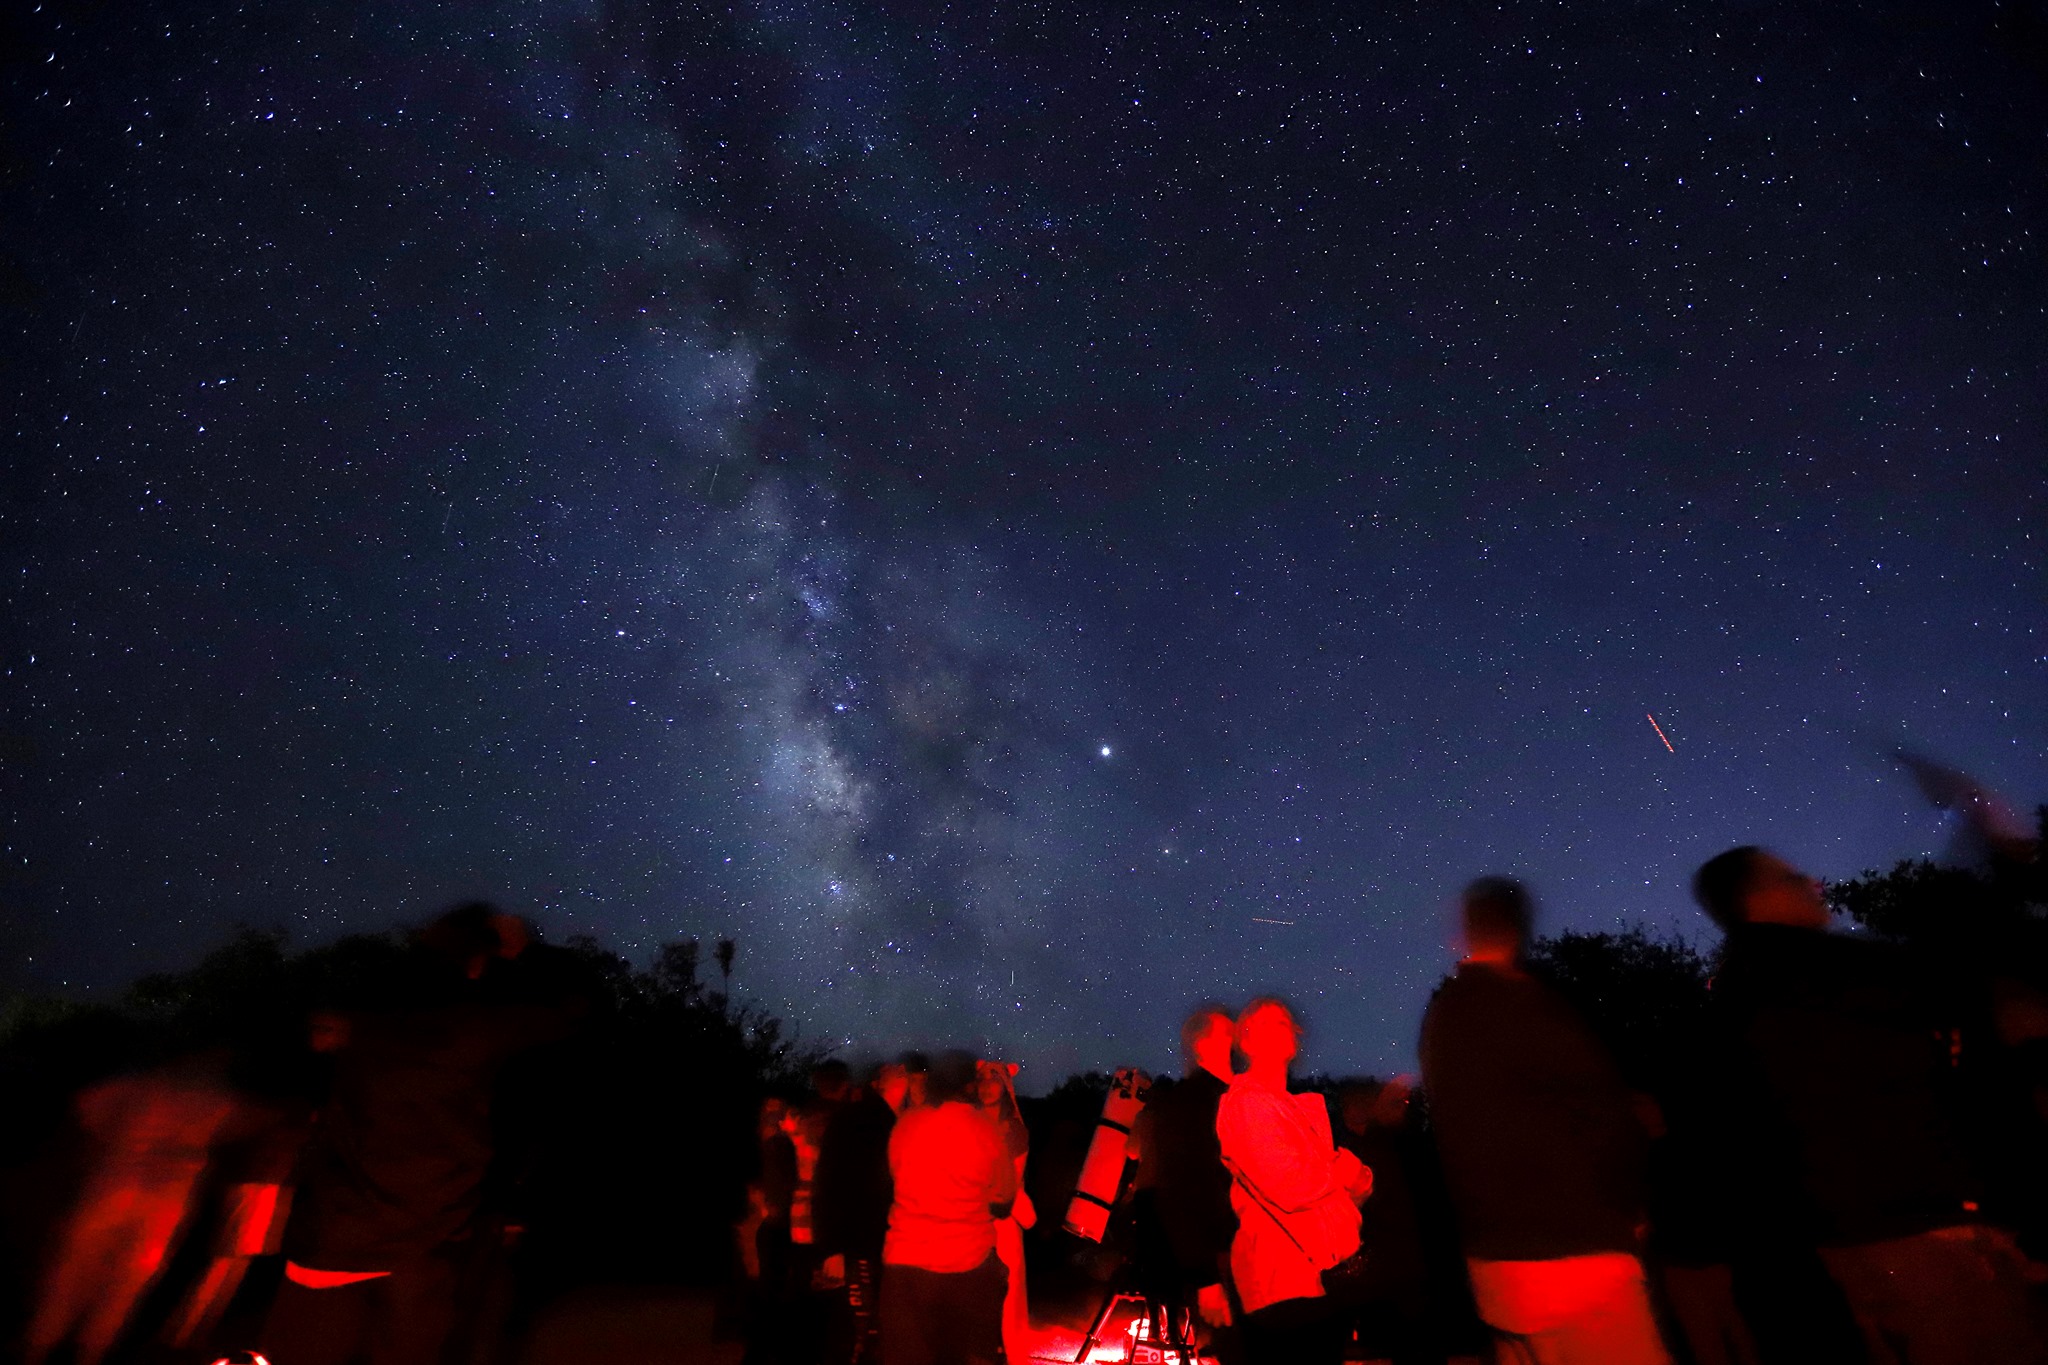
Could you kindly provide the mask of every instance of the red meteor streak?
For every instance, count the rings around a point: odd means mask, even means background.
[[[1646,712],[1646,717],[1656,732],[1658,737],[1664,744],[1668,751],[1675,754],[1675,749],[1652,714]]]

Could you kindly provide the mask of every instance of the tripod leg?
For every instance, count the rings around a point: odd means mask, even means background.
[[[1085,1365],[1094,1349],[1103,1339],[1105,1329],[1114,1314],[1117,1303],[1134,1300],[1142,1304],[1146,1301],[1135,1296],[1112,1288],[1107,1293],[1100,1308],[1095,1315],[1090,1329],[1074,1359],[1075,1365]]]

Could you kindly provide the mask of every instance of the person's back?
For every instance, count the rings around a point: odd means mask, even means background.
[[[991,1365],[1002,1356],[1002,1316],[1007,1277],[996,1253],[996,1219],[1007,1214],[1018,1189],[1016,1164],[998,1124],[975,1102],[977,1067],[973,1057],[951,1052],[935,1061],[927,1078],[928,1103],[902,1112],[889,1139],[889,1162],[894,1194],[883,1251],[883,1282],[880,1308],[883,1355],[892,1365]]]
[[[1605,1251],[1634,1251],[1641,1206],[1643,1138],[1618,1073],[1604,1048],[1572,1007],[1543,983],[1509,966],[1467,962],[1441,987],[1425,1013],[1420,1051],[1443,1167],[1458,1212],[1467,1255],[1489,1259],[1535,1260]]]
[[[889,1159],[894,1193],[883,1254],[885,1264],[914,1266],[946,1274],[974,1269],[993,1251],[995,1218],[990,1205],[1008,1203],[1016,1192],[1015,1170],[1001,1131],[990,1117],[969,1101],[950,1101],[905,1112],[896,1122],[889,1141]]]
[[[1755,1067],[1793,1140],[1799,1187],[1805,1192],[1813,1237],[1825,1245],[1913,1234],[1967,1220],[1976,1192],[1941,1103],[1943,1040],[1936,1019],[1913,987],[1909,963],[1891,946],[1787,926],[1757,923],[1730,930],[1713,990],[1715,1011],[1742,1056]]]
[[[814,1210],[818,1245],[821,1252],[880,1259],[894,1190],[888,1163],[889,1142],[898,1116],[888,1101],[869,1089],[833,1113],[826,1128],[816,1168]]]
[[[513,1056],[566,1033],[582,1010],[567,959],[530,947],[530,931],[520,922],[481,904],[445,914],[421,933],[384,1008],[355,1015],[335,1038],[339,1051],[333,1088],[303,1155],[298,1193],[285,1233],[285,1280],[265,1328],[267,1347],[294,1365],[344,1365],[368,1354],[378,1360],[436,1359],[456,1327],[460,1251],[480,1204],[493,1156],[493,1094],[500,1071]]]
[[[1148,1096],[1150,1146],[1144,1156],[1156,1166],[1152,1177],[1158,1220],[1179,1269],[1190,1276],[1212,1275],[1195,1283],[1213,1283],[1219,1255],[1226,1256],[1236,1220],[1229,1207],[1230,1177],[1222,1162],[1216,1135],[1216,1114],[1229,1082],[1198,1068],[1187,1077],[1156,1087],[1153,1096]]]
[[[1798,1204],[1795,1215],[1841,1289],[1875,1361],[1925,1365],[2048,1362],[2048,1329],[2010,1233],[1979,1223],[1970,1176],[1943,1109],[1944,1030],[1916,984],[1912,963],[1887,946],[1834,935],[1820,883],[1760,847],[1742,846],[1713,857],[1694,874],[1693,894],[1728,936],[1711,998],[1738,1066],[1749,1074],[1750,1103],[1737,1130],[1738,1158]]]
[[[299,1202],[288,1236],[288,1250],[297,1264],[380,1270],[422,1256],[460,1232],[474,1213],[493,1154],[492,1101],[494,1081],[509,1058],[564,1031],[574,1008],[560,1003],[541,1004],[450,987],[450,1000],[356,1017],[351,1023],[348,1044],[338,1062],[331,1096],[321,1115],[302,1168]]]
[[[1156,1085],[1147,1099],[1143,1177],[1148,1187],[1147,1208],[1156,1222],[1159,1265],[1150,1268],[1174,1301],[1197,1307],[1214,1323],[1228,1316],[1222,1289],[1237,1221],[1231,1206],[1231,1177],[1223,1162],[1217,1132],[1218,1109],[1231,1081],[1234,1020],[1218,1006],[1199,1006],[1183,1025],[1181,1039],[1187,1074],[1179,1080]]]
[[[1458,1216],[1474,1296],[1482,1319],[1520,1352],[1546,1365],[1663,1365],[1669,1361],[1652,1313],[1639,1250],[1645,1137],[1613,1061],[1583,1019],[1559,995],[1520,969],[1534,911],[1526,890],[1505,878],[1483,878],[1465,889],[1462,905],[1466,957],[1432,1000],[1424,1017],[1420,1047],[1423,1078],[1446,1183]]]

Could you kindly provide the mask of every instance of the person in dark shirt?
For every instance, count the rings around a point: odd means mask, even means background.
[[[788,1356],[790,1318],[785,1305],[793,1256],[791,1213],[799,1175],[797,1151],[789,1130],[795,1125],[788,1102],[776,1095],[762,1098],[756,1113],[757,1169],[748,1189],[748,1212],[736,1231],[746,1288],[746,1347],[742,1365],[778,1364]]]
[[[826,1356],[833,1365],[861,1365],[876,1358],[879,1340],[878,1293],[881,1260],[893,1190],[888,1161],[888,1140],[908,1094],[908,1076],[902,1064],[881,1065],[860,1095],[834,1113],[826,1129],[816,1168],[814,1214],[818,1251],[824,1258],[825,1279],[840,1284],[843,1301],[836,1313]]]
[[[1140,1163],[1136,1199],[1141,1247],[1139,1273],[1149,1296],[1172,1309],[1197,1312],[1212,1330],[1211,1351],[1227,1364],[1236,1358],[1238,1344],[1228,1292],[1228,1259],[1237,1221],[1230,1204],[1231,1177],[1222,1162],[1216,1131],[1217,1108],[1233,1077],[1234,1020],[1221,1006],[1203,1003],[1190,1014],[1179,1031],[1186,1075],[1153,1086],[1138,1125]]]
[[[564,968],[530,945],[531,933],[521,921],[477,903],[452,910],[419,934],[402,980],[381,1008],[346,1017],[328,1044],[338,1053],[333,1086],[301,1161],[297,1199],[285,1232],[286,1278],[266,1325],[265,1353],[290,1365],[436,1365],[456,1322],[461,1253],[479,1208],[493,1154],[492,1099],[499,1072],[512,1057],[565,1034],[583,1007]]]
[[[1427,1274],[1415,1194],[1410,1177],[1410,1141],[1407,1114],[1412,1085],[1402,1077],[1390,1081],[1346,1084],[1337,1092],[1335,1141],[1374,1173],[1372,1197],[1362,1206],[1360,1236],[1366,1271],[1351,1288],[1348,1309],[1371,1358],[1387,1357],[1397,1365],[1444,1358],[1426,1338]]]
[[[1942,1092],[1949,1034],[1904,955],[1886,944],[1829,933],[1829,912],[1819,883],[1762,848],[1743,846],[1716,856],[1694,875],[1694,896],[1727,935],[1712,992],[1714,1011],[1750,1084],[1737,1158],[1757,1174],[1758,1184],[1797,1206],[1759,1212],[1804,1227],[1848,1300],[1873,1361],[1883,1365],[2048,1362],[2048,1334],[2022,1280],[2022,1263],[2010,1234],[1979,1222],[1974,1183],[1945,1110]]]
[[[1645,1137],[1613,1061],[1576,1010],[1520,967],[1533,919],[1533,904],[1522,885],[1504,878],[1483,878],[1467,888],[1461,901],[1466,955],[1426,1008],[1420,1044],[1423,1079],[1481,1317],[1516,1350],[1538,1361],[1597,1365],[1664,1365],[1669,1360],[1653,1318],[1638,1250]]]

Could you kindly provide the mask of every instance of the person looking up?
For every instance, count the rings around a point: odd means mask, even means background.
[[[1327,1104],[1318,1093],[1289,1093],[1289,1067],[1299,1051],[1300,1029],[1289,1007],[1275,998],[1253,1000],[1235,1021],[1235,1045],[1246,1063],[1218,1104],[1217,1131],[1220,1158],[1232,1176],[1231,1204],[1238,1223],[1230,1250],[1230,1271],[1244,1315],[1242,1326],[1246,1359],[1253,1365],[1337,1365],[1344,1349],[1344,1320],[1328,1298],[1320,1272],[1337,1266],[1358,1251],[1359,1205],[1370,1191],[1372,1175],[1354,1156],[1334,1146]]]
[[[1233,1079],[1234,1020],[1220,1005],[1202,1004],[1187,1017],[1179,1032],[1185,1074],[1176,1082],[1154,1086],[1139,1121],[1147,1220],[1157,1231],[1156,1265],[1147,1267],[1147,1277],[1159,1299],[1175,1309],[1196,1311],[1214,1331],[1210,1350],[1229,1365],[1238,1350],[1227,1291],[1230,1249],[1238,1224],[1231,1206],[1231,1177],[1223,1163],[1217,1133],[1217,1110]]]
[[[1525,888],[1508,878],[1487,877],[1468,885],[1461,899],[1463,958],[1426,1007],[1421,1034],[1422,1078],[1480,1315],[1510,1353],[1547,1365],[1666,1365],[1670,1359],[1657,1332],[1639,1254],[1646,1138],[1611,1056],[1572,1006],[1521,967],[1533,920],[1533,904]]]
[[[1002,1316],[1008,1276],[996,1254],[996,1221],[1008,1215],[1018,1192],[1017,1166],[1000,1127],[978,1104],[977,1060],[965,1052],[948,1052],[933,1060],[925,1079],[925,1105],[906,1109],[898,1118],[888,1142],[893,1194],[883,1252],[883,1278],[880,1309],[883,1357],[892,1365],[990,1365],[1002,1358]]]
[[[1830,915],[1820,882],[1763,848],[1742,845],[1711,858],[1694,874],[1693,895],[1727,937],[1711,994],[1712,1009],[1752,1094],[1735,1140],[1765,1187],[1784,1195],[1843,1292],[1876,1365],[1944,1365],[1993,1360],[2021,1365],[2048,1361],[2048,1333],[2022,1279],[2023,1263],[2011,1235],[1980,1220],[1974,1182],[1942,1102],[1950,1033],[1904,954],[1890,945],[1829,932]]]

